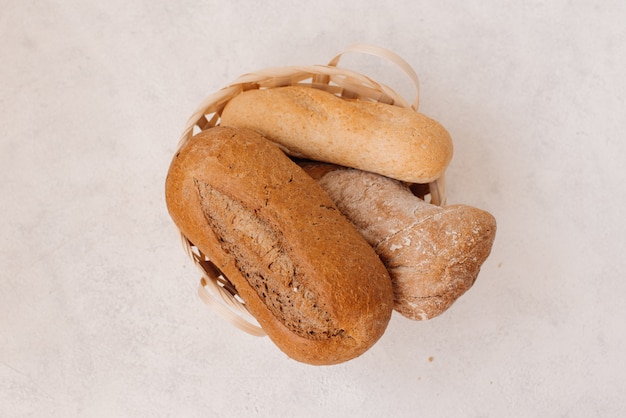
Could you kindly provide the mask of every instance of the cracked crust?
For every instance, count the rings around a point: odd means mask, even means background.
[[[201,207],[205,218],[220,242],[223,250],[233,255],[235,263],[250,285],[276,318],[297,335],[312,339],[323,339],[340,335],[344,332],[330,313],[324,309],[321,299],[314,288],[305,285],[306,279],[302,275],[297,262],[292,255],[294,251],[278,232],[277,228],[244,207],[234,199],[218,191],[208,183],[194,179],[201,202],[211,202]],[[311,313],[303,317],[302,311]]]
[[[496,224],[494,217],[486,211],[464,205],[454,205],[443,207],[431,205],[413,195],[409,188],[400,182],[371,173],[316,163],[304,163],[303,168],[314,177],[339,208],[373,247],[389,271],[394,287],[394,307],[401,314],[414,320],[426,320],[439,315],[447,309],[474,284],[481,266],[490,253],[495,236]]]
[[[338,210],[332,201],[316,182],[272,143],[253,131],[216,126],[198,134],[183,146],[172,162],[166,182],[166,198],[170,215],[184,235],[198,247],[228,277],[252,314],[275,344],[290,357],[301,362],[320,365],[340,363],[361,355],[381,337],[390,319],[393,306],[393,292],[388,272],[372,248]]]

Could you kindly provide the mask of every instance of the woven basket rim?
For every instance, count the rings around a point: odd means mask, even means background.
[[[263,89],[297,85],[325,90],[339,97],[354,100],[372,101],[417,110],[419,103],[419,81],[413,69],[401,58],[388,50],[370,45],[356,44],[339,53],[326,65],[270,67],[252,72],[245,73],[223,88],[206,97],[187,120],[178,144],[179,149],[188,141],[199,132],[219,125],[221,113],[228,102],[237,95],[252,89]],[[202,275],[198,288],[198,293],[201,300],[234,326],[252,335],[261,336],[266,334],[248,311],[244,302],[237,296],[235,288],[228,279],[210,260],[210,255],[204,254],[179,231],[185,251],[199,269]],[[390,60],[401,66],[413,81],[416,91],[416,98],[411,104],[390,87],[356,71],[336,66],[339,59],[346,52],[359,52],[377,55]],[[428,185],[431,203],[438,205],[445,205],[445,172],[441,177]]]
[[[369,77],[351,70],[331,66],[317,65],[310,66],[297,66],[271,67],[261,70],[244,74],[223,88],[205,98],[189,118],[184,128],[181,138],[182,144],[196,133],[194,129],[203,118],[214,113],[220,114],[228,101],[236,95],[251,89],[272,88],[295,85],[307,86],[325,90],[344,98],[374,101],[407,108],[414,108],[404,98],[387,85],[375,81]],[[210,126],[216,126],[218,121],[214,121]],[[201,130],[207,128],[203,126],[199,126]]]

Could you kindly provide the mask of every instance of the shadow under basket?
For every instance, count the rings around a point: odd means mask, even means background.
[[[226,87],[207,97],[189,119],[183,131],[179,144],[179,149],[195,135],[202,131],[219,125],[222,110],[232,98],[248,90],[257,89],[268,89],[294,85],[320,89],[345,99],[377,102],[417,110],[419,103],[419,82],[416,74],[409,64],[396,54],[383,48],[364,44],[357,44],[347,48],[330,60],[326,65],[276,67],[245,74]],[[188,255],[199,269],[202,275],[198,289],[201,300],[234,326],[252,335],[264,337],[265,333],[248,311],[244,301],[238,296],[235,288],[225,275],[211,262],[210,254],[204,254],[181,233],[183,246]],[[387,60],[398,66],[412,81],[416,91],[416,96],[413,102],[409,103],[389,87],[357,72],[336,66],[342,55],[351,52],[373,55]],[[430,184],[410,184],[411,189],[415,195],[432,204],[443,206],[445,202],[445,174]]]

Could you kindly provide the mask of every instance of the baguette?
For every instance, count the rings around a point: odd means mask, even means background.
[[[228,277],[249,310],[273,342],[292,359],[309,364],[324,365],[340,363],[361,355],[381,337],[390,319],[393,308],[393,292],[388,272],[372,248],[339,211],[319,185],[277,147],[256,132],[218,126],[199,133],[183,145],[172,161],[166,180],[166,200],[170,215],[183,234],[201,250]]]
[[[319,163],[304,163],[300,164],[331,197],[339,209],[354,225],[375,250],[389,271],[394,289],[394,308],[405,317],[416,320],[425,320],[438,316],[446,310],[474,284],[481,266],[490,254],[496,231],[496,219],[488,212],[465,205],[453,205],[442,207],[432,205],[415,196],[405,184],[376,174]]]
[[[220,125],[253,129],[275,142],[290,156],[331,163],[372,172],[412,183],[428,183],[439,178],[444,172],[452,158],[453,146],[449,133],[436,121],[412,110],[381,103],[342,99],[328,92],[313,88],[298,86],[289,86],[262,90],[249,90],[232,98],[225,107],[221,115]]]

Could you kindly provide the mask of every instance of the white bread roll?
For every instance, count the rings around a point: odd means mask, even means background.
[[[299,86],[290,86],[260,90],[250,90],[236,96],[229,101],[221,115],[220,125],[252,129],[278,144],[288,155],[361,169],[412,183],[429,183],[439,178],[444,172],[451,160],[453,151],[452,139],[443,126],[434,120],[412,110],[381,103],[342,99],[330,93],[318,89]]]

